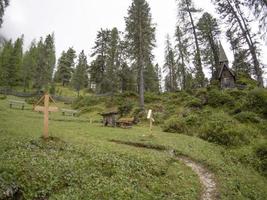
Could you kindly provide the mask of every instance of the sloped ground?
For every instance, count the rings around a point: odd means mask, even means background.
[[[182,164],[169,157],[166,153],[109,143],[110,140],[120,140],[153,145],[161,145],[175,150],[175,154],[188,157],[200,164],[215,176],[216,184],[221,199],[233,199],[237,200],[250,199],[264,200],[267,195],[267,180],[249,165],[244,164],[239,156],[246,154],[248,148],[226,148],[220,145],[212,144],[195,137],[167,133],[163,133],[159,128],[155,127],[153,137],[149,137],[148,126],[138,126],[129,130],[109,128],[105,128],[98,124],[88,124],[84,118],[61,117],[60,113],[51,114],[50,129],[52,136],[60,138],[60,142],[43,143],[38,139],[42,131],[42,115],[32,112],[30,105],[28,110],[10,110],[6,100],[0,100],[0,142],[0,161],[0,169],[1,179],[6,181],[1,186],[1,194],[7,191],[5,186],[17,187],[26,199],[46,198],[49,193],[50,199],[80,199],[84,198],[99,199],[106,199],[111,195],[117,199],[131,199],[135,198],[150,199],[198,199],[201,194],[201,186],[197,174]]]

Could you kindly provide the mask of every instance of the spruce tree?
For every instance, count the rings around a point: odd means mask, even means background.
[[[9,88],[19,85],[20,81],[21,81],[20,76],[22,63],[23,49],[22,51],[23,41],[23,37],[16,39],[14,45],[11,40],[5,43],[2,50],[0,60],[0,79],[1,85],[6,87]]]
[[[172,47],[169,35],[167,35],[166,39],[165,56],[164,72],[168,73],[167,74],[167,78],[164,80],[169,82],[169,83],[164,85],[169,86],[166,88],[165,89],[170,92],[175,92],[177,89],[177,67],[175,62],[175,58],[174,51]]]
[[[138,75],[138,85],[140,104],[141,109],[144,109],[144,90],[145,92],[144,83],[144,70],[146,65],[150,63],[152,57],[152,50],[154,46],[155,40],[155,27],[152,21],[149,4],[144,0],[132,0],[132,4],[128,10],[128,15],[125,19],[126,25],[126,34],[125,38],[128,44],[127,46],[130,57],[137,67]]]
[[[107,73],[108,58],[110,39],[111,33],[110,35],[110,30],[106,29],[107,30],[100,29],[102,30],[98,31],[95,43],[95,45],[93,48],[93,52],[91,55],[92,58],[94,58],[90,66],[90,70],[91,80],[96,86],[96,92],[98,93],[102,93],[109,92],[109,83]],[[110,58],[109,62],[112,62]]]
[[[176,64],[177,62],[178,79],[180,82],[180,86],[183,90],[187,88],[188,88],[186,83],[187,81],[187,69],[186,65],[188,64],[189,60],[189,49],[188,51],[189,44],[189,40],[186,35],[186,32],[179,26],[176,27],[175,37],[176,43],[175,48],[177,52],[177,57]]]
[[[87,87],[88,83],[88,69],[87,58],[83,51],[79,54],[78,61],[77,65],[74,71],[74,73],[72,79],[72,84],[75,90],[77,91],[79,97],[80,90],[81,90],[86,87]]]
[[[73,48],[69,48],[67,52],[63,51],[60,58],[58,59],[58,63],[57,70],[55,74],[55,81],[57,82],[61,82],[62,84],[62,86],[64,86],[70,82],[72,75],[75,63],[74,59],[76,58],[76,53],[74,49]]]
[[[33,83],[34,77],[34,75],[36,71],[37,51],[37,47],[35,41],[33,41],[30,46],[29,50],[26,51],[23,57],[21,74],[22,84],[25,92],[26,90],[26,89],[31,87]]]
[[[221,33],[216,19],[210,14],[206,12],[205,12],[199,20],[198,24],[197,25],[199,40],[201,44],[202,48],[203,56],[203,60],[206,64],[210,66],[212,76],[212,80],[213,79],[217,80],[219,72],[220,68],[219,57],[219,53],[218,42],[220,34]]]

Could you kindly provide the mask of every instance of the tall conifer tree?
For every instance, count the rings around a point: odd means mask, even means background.
[[[144,0],[132,0],[132,4],[128,10],[128,15],[125,19],[126,23],[126,40],[128,43],[128,47],[130,58],[135,62],[135,66],[137,66],[138,76],[138,85],[140,104],[141,109],[144,109],[144,90],[145,92],[144,83],[144,72],[145,66],[149,64],[151,60],[152,56],[152,50],[154,46],[155,40],[155,27],[152,21],[149,4]]]

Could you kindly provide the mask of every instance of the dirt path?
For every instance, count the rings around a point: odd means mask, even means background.
[[[134,146],[138,148],[143,148],[152,149],[160,151],[165,151],[169,152],[169,155],[175,158],[184,164],[192,169],[198,176],[200,180],[202,187],[202,191],[201,195],[200,200],[215,200],[219,199],[218,194],[217,186],[216,182],[215,177],[208,169],[199,163],[194,161],[191,159],[185,156],[179,156],[175,155],[175,151],[173,150],[167,150],[167,148],[163,146],[148,145],[140,143],[127,142],[121,141],[113,140],[110,142],[114,142],[118,144],[122,144],[132,146]]]
[[[186,157],[177,157],[177,159],[192,169],[198,176],[202,185],[202,189],[201,200],[214,200],[218,199],[217,190],[215,179],[213,174],[206,169],[206,168],[199,164],[193,161]]]

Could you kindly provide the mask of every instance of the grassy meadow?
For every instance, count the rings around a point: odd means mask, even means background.
[[[17,99],[8,95],[7,99],[0,100],[0,161],[0,199],[4,199],[8,191],[26,199],[180,199],[189,200],[198,199],[201,193],[201,185],[197,176],[191,169],[170,156],[168,149],[173,149],[177,155],[184,155],[205,165],[209,170],[215,174],[221,199],[241,200],[246,199],[264,200],[267,195],[267,182],[266,177],[256,170],[252,164],[246,161],[253,157],[254,148],[260,141],[264,140],[264,136],[257,136],[247,145],[228,147],[203,140],[193,134],[180,134],[163,132],[161,126],[155,126],[151,137],[149,131],[148,122],[144,120],[138,125],[130,129],[126,129],[103,127],[99,121],[100,117],[96,114],[103,103],[99,103],[88,113],[84,112],[78,117],[62,116],[60,112],[50,114],[50,135],[53,139],[46,141],[39,139],[42,133],[43,119],[42,114],[32,111],[32,105],[27,105],[25,110],[15,109],[9,109],[8,99]],[[140,143],[155,146],[164,146],[168,150],[164,151],[134,147],[111,142],[111,140]],[[70,107],[59,102],[58,107]],[[150,103],[151,107],[156,105]]]

